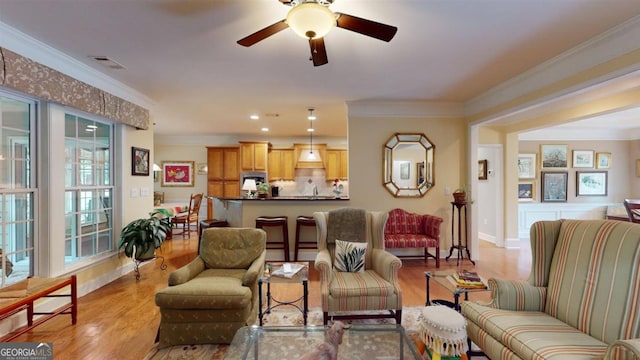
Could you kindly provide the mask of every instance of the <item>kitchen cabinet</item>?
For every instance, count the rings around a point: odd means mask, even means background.
[[[207,147],[207,163],[208,167],[207,182],[207,195],[210,196],[231,198],[240,196],[240,186],[239,155],[240,151],[238,147]],[[207,213],[207,219],[213,218],[213,210],[212,203],[208,200]]]
[[[240,142],[240,166],[242,171],[267,171],[269,142]]]
[[[326,149],[326,177],[327,181],[332,181],[337,178],[341,180],[348,180],[348,151],[346,150]]]
[[[285,180],[295,180],[295,166],[294,149],[273,149],[269,151],[268,162],[268,181]]]

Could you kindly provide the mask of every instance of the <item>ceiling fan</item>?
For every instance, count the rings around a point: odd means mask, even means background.
[[[396,27],[338,12],[333,12],[328,8],[335,0],[278,0],[283,4],[292,6],[286,18],[256,32],[236,42],[245,47],[252,46],[258,42],[287,28],[291,28],[297,34],[303,38],[308,39],[311,51],[311,56],[314,66],[325,65],[328,61],[323,37],[335,26],[388,42],[393,38],[397,31]]]

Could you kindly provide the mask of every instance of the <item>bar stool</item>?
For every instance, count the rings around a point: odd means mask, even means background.
[[[266,249],[284,249],[284,261],[288,262],[290,260],[289,251],[288,228],[288,220],[287,216],[277,216],[273,217],[269,216],[261,216],[256,218],[256,228],[273,227],[281,227],[282,231],[282,241],[270,241],[269,236],[267,236]]]
[[[300,231],[302,226],[311,226],[315,228],[316,224],[314,217],[304,216],[298,216],[296,219],[295,252],[294,261],[298,261],[298,255],[299,249],[317,249],[317,241],[301,241],[300,236]]]

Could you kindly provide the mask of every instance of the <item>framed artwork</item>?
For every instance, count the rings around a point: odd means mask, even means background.
[[[640,177],[640,159],[637,159],[636,162],[636,176],[639,177]]]
[[[536,161],[536,153],[530,154],[523,154],[518,154],[518,179],[535,179],[536,177],[537,164]]]
[[[607,196],[607,171],[576,171],[576,196]]]
[[[526,201],[534,201],[535,197],[535,183],[533,182],[526,182],[522,183],[518,183],[518,200],[523,202]]]
[[[487,176],[488,168],[487,170],[488,164],[488,160],[484,159],[485,160],[479,160],[478,163],[478,179],[481,180],[487,180]]]
[[[405,180],[406,180],[410,179],[410,162],[408,161],[404,161],[400,162],[400,179]]]
[[[149,176],[150,172],[149,160],[150,150],[136,147],[132,147],[132,155],[131,159],[132,163],[131,171],[133,176]]]
[[[541,200],[544,202],[567,202],[567,194],[568,172],[541,172],[541,184],[542,196]]]
[[[573,150],[573,168],[594,168],[594,151],[588,150]]]
[[[611,165],[611,153],[607,152],[598,152],[596,155],[596,168],[599,169],[609,169]]]
[[[198,175],[206,175],[208,172],[208,167],[207,163],[200,163],[196,164],[196,170]]]
[[[425,162],[423,161],[419,162],[417,162],[416,175],[417,173],[417,187],[420,187],[421,184],[425,182]]]
[[[172,187],[194,187],[194,161],[162,161],[162,177],[161,186]]]
[[[567,163],[568,145],[541,145],[541,160],[542,168],[567,168]]]

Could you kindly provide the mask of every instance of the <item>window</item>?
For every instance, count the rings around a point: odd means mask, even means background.
[[[113,242],[112,203],[113,196],[112,167],[112,152],[113,125],[66,112],[65,117],[65,264],[69,264],[103,253],[112,251],[114,246]]]
[[[5,93],[0,92],[0,249],[2,253],[0,257],[1,287],[24,279],[33,274],[34,254],[34,217],[35,211],[34,207],[36,194],[33,152],[34,143],[35,103],[31,101]]]

